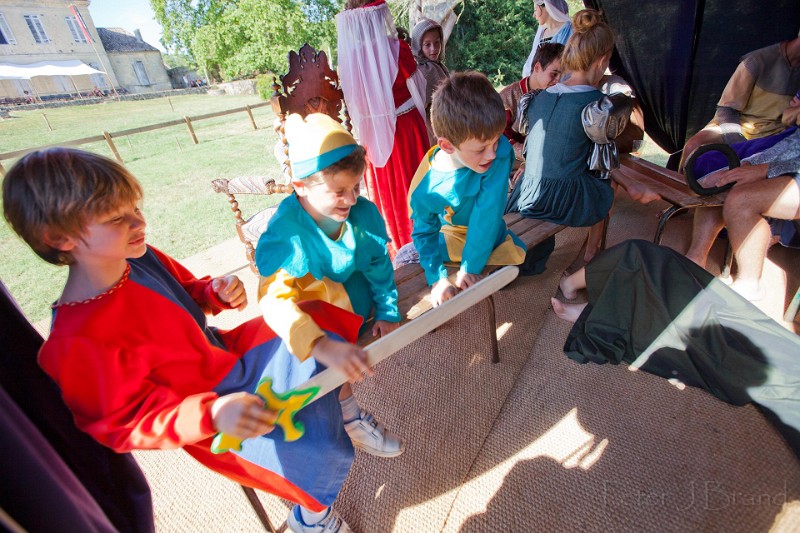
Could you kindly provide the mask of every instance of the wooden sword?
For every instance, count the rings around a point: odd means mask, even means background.
[[[418,317],[408,322],[389,334],[380,338],[366,347],[368,366],[373,367],[381,361],[440,326],[470,307],[490,296],[495,292],[508,284],[518,276],[519,270],[517,266],[505,266],[485,277],[473,286]],[[294,389],[283,393],[274,393],[270,377],[260,381],[255,393],[264,398],[266,408],[278,412],[275,424],[283,429],[285,441],[293,441],[302,437],[304,430],[302,423],[294,421],[294,416],[299,410],[327,394],[348,381],[344,374],[332,368],[327,368]],[[214,453],[221,453],[230,450],[240,450],[242,441],[235,437],[220,433],[215,437],[211,448]]]

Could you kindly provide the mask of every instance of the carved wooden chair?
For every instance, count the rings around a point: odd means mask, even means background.
[[[289,71],[280,78],[280,83],[273,77],[271,104],[276,117],[276,130],[279,135],[278,158],[284,178],[291,178],[291,168],[288,156],[288,143],[285,136],[284,124],[288,113],[298,113],[304,117],[311,113],[325,113],[344,125],[349,132],[351,127],[337,73],[331,69],[324,51],[318,52],[306,42],[298,52],[290,51],[288,55]],[[252,270],[257,273],[254,256],[257,242],[275,211],[276,206],[264,209],[248,217],[242,214],[236,196],[243,194],[269,195],[291,193],[293,189],[289,181],[285,184],[276,183],[275,179],[265,176],[248,176],[229,179],[221,178],[212,181],[213,191],[226,195],[235,220],[237,234],[245,246],[246,256]]]
[[[353,131],[345,104],[337,73],[331,69],[324,51],[317,52],[307,43],[300,48],[299,53],[290,50],[288,57],[289,69],[287,74],[280,77],[281,84],[273,83],[272,109],[280,123],[278,130],[283,146],[286,164],[288,165],[288,147],[283,126],[287,115],[291,113],[298,113],[304,117],[312,113],[324,113],[345,126],[348,132]]]

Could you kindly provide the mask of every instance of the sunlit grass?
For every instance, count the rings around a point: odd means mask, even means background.
[[[243,112],[193,123],[200,144],[193,145],[185,124],[114,140],[115,144],[126,165],[141,181],[145,192],[144,212],[148,222],[148,241],[176,258],[188,257],[236,235],[231,212],[226,198],[212,191],[210,183],[214,178],[242,175],[280,175],[280,170],[271,150],[278,137],[272,129],[274,117],[268,106],[252,110],[259,130],[253,130],[247,114]],[[172,108],[167,98],[129,102],[112,102],[96,105],[28,111],[10,111],[13,118],[0,122],[0,153],[54,143],[167,121],[187,115],[195,115],[261,103],[259,97],[187,95],[171,98]],[[33,322],[49,317],[49,303],[57,298],[66,276],[66,269],[52,266],[39,259],[11,230],[3,220],[0,224],[0,276]],[[246,215],[268,205],[266,199],[243,197],[239,205]],[[84,145],[79,148],[113,157],[105,142]],[[44,111],[53,129],[51,133],[41,115]],[[4,160],[2,164],[8,170],[14,161]],[[282,197],[276,197],[268,203],[278,202]]]

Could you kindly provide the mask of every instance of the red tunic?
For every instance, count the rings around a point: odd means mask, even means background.
[[[151,247],[142,258],[130,261],[130,276],[115,289],[92,301],[60,307],[56,310],[51,334],[40,350],[39,364],[59,385],[65,402],[74,415],[77,426],[103,444],[121,453],[136,449],[166,449],[182,447],[200,462],[241,484],[264,490],[316,510],[324,508],[337,493],[347,471],[322,496],[304,488],[303,473],[294,476],[280,475],[238,453],[213,454],[209,449],[215,432],[209,410],[219,394],[213,391],[224,383],[230,388],[236,388],[231,376],[247,374],[248,362],[286,356],[283,368],[300,363],[290,356],[276,355],[275,348],[255,354],[276,338],[260,316],[231,331],[219,332],[206,326],[203,312],[218,312],[226,306],[215,297],[210,278],[197,279],[179,263]],[[357,334],[360,318],[327,304],[311,302],[326,307],[322,312],[307,309],[322,328],[331,331],[352,342]],[[326,449],[326,443],[316,443],[319,450],[335,450],[330,457],[340,457],[348,467],[353,458],[348,443],[340,454],[336,445]],[[334,411],[340,412],[337,399],[329,394],[316,403],[330,402]],[[330,438],[347,440],[342,428],[337,428]],[[323,420],[323,427],[331,426],[331,420]],[[327,479],[327,473],[310,473]]]

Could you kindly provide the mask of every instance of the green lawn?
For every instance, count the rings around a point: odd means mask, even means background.
[[[259,129],[254,131],[246,114],[242,112],[193,123],[200,144],[193,145],[185,124],[114,140],[127,167],[141,180],[145,191],[144,212],[148,222],[148,241],[176,258],[185,258],[235,236],[232,215],[225,197],[212,191],[210,181],[218,177],[263,174],[279,177],[281,171],[271,151],[278,137],[271,128],[275,117],[267,105],[252,111]],[[260,103],[257,96],[222,96],[186,95],[151,100],[119,102],[111,101],[102,104],[31,111],[11,111],[12,118],[0,122],[0,153],[50,144],[167,121],[187,115],[191,116]],[[33,322],[49,317],[49,303],[57,299],[66,275],[66,269],[52,266],[39,259],[10,229],[3,219],[0,223],[0,276]],[[242,211],[247,215],[280,200],[281,196],[269,199],[238,197]],[[642,149],[642,156],[663,165],[667,156],[650,140]],[[113,157],[105,142],[84,144],[81,148]],[[7,170],[14,161],[5,160],[0,162]],[[43,113],[54,130],[49,131]]]
[[[271,150],[278,137],[272,129],[274,114],[267,106],[252,110],[259,130],[253,130],[246,113],[242,112],[192,123],[200,144],[193,145],[185,124],[118,139],[114,141],[126,165],[142,182],[144,190],[144,212],[148,222],[148,241],[176,258],[187,257],[235,236],[233,220],[226,198],[212,191],[210,181],[214,178],[253,174],[279,176],[280,170]],[[11,119],[0,121],[0,153],[55,143],[162,122],[262,102],[257,96],[223,96],[185,95],[151,100],[119,102],[31,111],[11,111]],[[50,265],[39,259],[11,230],[3,219],[0,223],[0,276],[33,322],[49,317],[49,303],[58,298],[67,270]],[[263,199],[244,197],[239,204],[243,212],[248,215],[269,204]],[[79,148],[113,157],[105,142],[84,145]],[[14,161],[4,159],[1,164],[8,170]],[[42,114],[46,115],[54,131],[49,131]],[[270,204],[282,198],[275,197]]]

